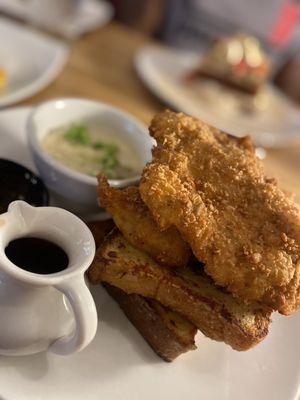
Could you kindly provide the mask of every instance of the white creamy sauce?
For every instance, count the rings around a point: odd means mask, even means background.
[[[106,126],[89,126],[77,122],[74,126],[83,126],[89,139],[89,143],[82,143],[79,141],[67,139],[67,133],[72,126],[63,126],[52,130],[42,139],[42,146],[46,152],[59,162],[72,169],[85,174],[93,176],[97,176],[101,172],[106,174],[109,179],[121,179],[130,177],[139,174],[143,166],[142,161],[133,144],[123,138],[114,131],[109,130]],[[107,169],[103,165],[103,161],[106,157],[116,165]],[[107,151],[108,147],[115,147],[115,151],[112,157]]]

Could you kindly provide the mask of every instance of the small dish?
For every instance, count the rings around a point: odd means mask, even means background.
[[[34,206],[49,206],[49,192],[40,178],[27,168],[13,161],[1,158],[0,159],[0,214],[6,212],[9,204],[15,200],[22,200]]]
[[[97,182],[96,178],[74,170],[64,165],[55,159],[44,150],[41,144],[42,139],[53,129],[80,121],[87,123],[91,122],[100,124],[108,128],[124,140],[130,142],[135,151],[139,154],[142,164],[146,164],[151,159],[151,149],[153,145],[153,141],[147,133],[147,128],[140,123],[132,116],[123,112],[118,109],[107,104],[84,99],[68,98],[46,102],[33,109],[28,118],[27,123],[27,135],[29,147],[34,161],[39,173],[47,186],[56,193],[66,199],[70,199],[75,203],[75,207],[81,211],[87,209],[91,212],[98,208],[96,198]],[[140,178],[140,174],[124,179],[109,180],[111,184],[116,187],[123,187],[136,184]]]

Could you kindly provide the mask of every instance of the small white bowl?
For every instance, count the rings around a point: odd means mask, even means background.
[[[64,199],[75,204],[73,208],[93,212],[97,209],[97,178],[78,172],[65,166],[46,152],[41,145],[41,141],[49,131],[58,127],[69,124],[73,122],[92,120],[108,127],[112,132],[117,131],[120,138],[120,136],[131,143],[139,154],[143,163],[146,164],[151,158],[151,149],[154,143],[153,139],[149,135],[145,126],[137,121],[134,117],[114,107],[104,103],[84,99],[70,98],[64,98],[46,102],[38,106],[30,113],[27,123],[27,134],[29,147],[40,176],[48,187]],[[111,185],[117,187],[125,187],[139,182],[140,175],[129,178],[120,180],[109,180]]]

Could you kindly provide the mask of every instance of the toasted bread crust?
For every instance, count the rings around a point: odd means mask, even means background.
[[[122,290],[107,284],[103,284],[110,295],[119,305],[127,317],[150,345],[155,352],[164,360],[169,362],[173,360],[183,353],[196,348],[194,338],[197,332],[197,328],[188,321],[176,313],[164,307],[153,299],[147,299],[135,294],[128,295]],[[94,221],[86,223],[93,233],[97,248],[101,245],[105,237],[115,226],[112,220],[106,221]]]
[[[160,266],[144,253],[132,247],[116,229],[107,238],[98,251],[92,267],[89,272],[89,277],[92,282],[97,283],[103,281],[122,289],[127,293],[133,293],[152,298],[180,314],[190,321],[207,336],[218,341],[223,341],[236,350],[247,350],[261,341],[267,334],[270,321],[270,312],[262,309],[255,305],[246,305],[236,300],[230,295],[216,288],[208,278],[195,274],[189,270],[181,268],[176,271],[170,268]]]
[[[127,317],[141,334],[159,357],[168,362],[172,361],[183,353],[196,348],[194,340],[197,330],[195,326],[182,319],[181,323],[185,325],[185,330],[184,334],[179,326],[175,326],[177,320],[167,315],[168,311],[155,301],[135,294],[127,294],[120,289],[108,284],[104,284],[105,288],[110,295],[119,305]],[[172,327],[172,321],[174,325]]]

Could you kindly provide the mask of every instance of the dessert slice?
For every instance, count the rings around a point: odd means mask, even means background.
[[[208,50],[203,59],[200,66],[190,75],[190,79],[199,76],[211,78],[250,94],[256,94],[270,76],[270,63],[260,44],[256,38],[243,34],[238,34],[233,36],[220,38],[215,41]]]

